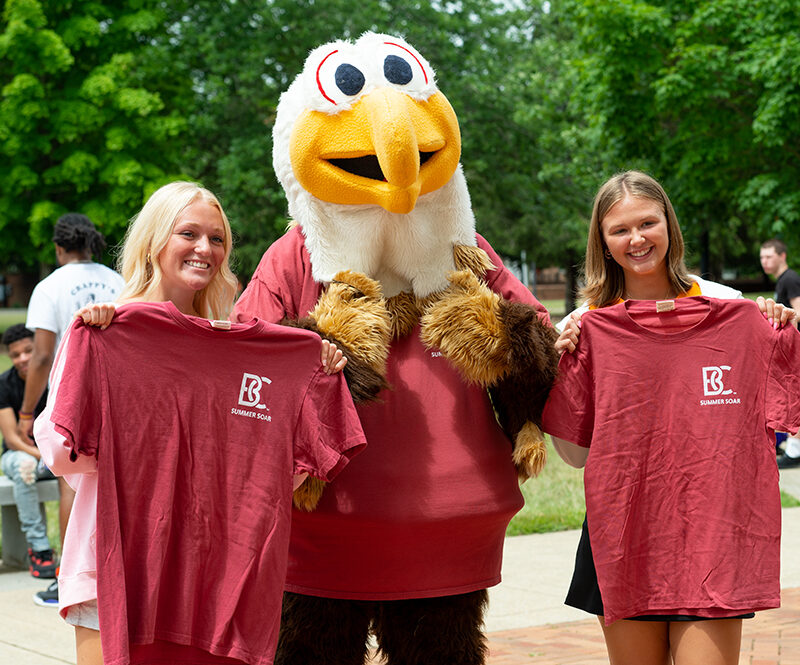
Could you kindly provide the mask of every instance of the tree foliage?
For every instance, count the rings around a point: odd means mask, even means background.
[[[174,85],[163,72],[146,68],[148,40],[162,26],[164,15],[158,3],[147,0],[120,2],[6,0],[0,28],[0,260],[27,269],[52,255],[52,226],[58,216],[67,211],[85,212],[112,241],[118,240],[128,221],[150,190],[179,174],[172,146],[179,140],[186,124],[175,103],[161,94],[164,85]]]
[[[517,56],[525,51],[518,25],[533,20],[525,13],[531,9],[488,0],[465,0],[450,2],[366,0],[358,4],[343,0],[274,0],[264,3],[202,1],[171,4],[169,36],[160,43],[172,63],[195,81],[195,101],[189,114],[188,161],[195,176],[220,195],[237,234],[238,273],[248,277],[267,245],[286,228],[286,201],[271,169],[271,127],[279,97],[302,67],[308,52],[322,43],[341,38],[356,38],[367,29],[401,35],[420,49],[436,70],[438,83],[455,108],[462,126],[464,163],[476,207],[479,229],[500,240],[506,251],[519,252],[524,235],[505,234],[511,213],[516,226],[525,203],[506,209],[505,201],[519,196],[523,202],[532,183],[527,150],[538,142],[529,129],[513,121],[517,100],[502,93]],[[519,146],[520,159],[513,154],[514,146]]]
[[[800,219],[800,135],[800,13],[797,0],[380,0],[172,0],[126,0],[114,3],[85,0],[6,0],[0,34],[0,260],[28,265],[47,256],[51,223],[68,208],[88,213],[114,241],[153,188],[177,176],[198,180],[220,196],[237,235],[238,273],[246,280],[267,245],[286,228],[286,202],[271,167],[271,129],[278,101],[313,47],[336,38],[355,38],[367,29],[399,34],[420,49],[436,69],[439,86],[454,106],[463,132],[462,158],[480,230],[503,253],[574,270],[582,258],[592,195],[615,170],[643,167],[662,181],[676,206],[695,261],[719,274],[722,265],[755,265],[755,245],[768,236],[781,234],[795,254],[800,250],[800,237],[792,232]]]
[[[800,238],[793,232],[800,220],[800,196],[796,184],[800,175],[800,119],[797,110],[800,99],[800,5],[794,0],[668,0],[656,2],[584,0],[553,5],[577,25],[580,56],[576,62],[582,83],[575,94],[584,106],[599,146],[621,169],[632,165],[647,168],[666,185],[700,263],[718,276],[724,264],[753,262],[758,241],[781,234],[796,254],[800,249]]]

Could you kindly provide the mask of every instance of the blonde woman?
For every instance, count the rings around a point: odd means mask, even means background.
[[[164,312],[190,330],[208,320],[222,329],[233,304],[238,282],[229,267],[232,238],[229,222],[218,200],[210,191],[190,182],[174,182],[159,189],[151,196],[128,229],[119,263],[126,285],[118,302],[87,307],[76,314],[87,324],[107,328],[115,316],[124,317],[138,303],[165,303],[171,306]],[[98,467],[96,456],[76,454],[54,422],[63,373],[69,370],[68,351],[60,351],[53,378],[53,387],[47,408],[36,424],[36,436],[44,458],[55,473],[64,475],[77,492],[73,513],[65,541],[60,574],[60,612],[67,622],[75,626],[78,665],[98,665],[104,661],[99,630],[97,560]],[[323,342],[320,353],[326,375],[341,370],[346,360],[334,345]],[[186,654],[163,651],[164,644],[146,654],[149,662],[166,662]],[[238,658],[219,658],[203,652],[188,654],[205,662],[238,663]],[[182,415],[166,406],[164,410],[164,432],[171,431],[169,422]],[[178,345],[201,347],[201,341],[187,334]],[[203,377],[202,367],[212,364],[213,358],[197,357],[198,377]],[[147,463],[158,464],[158,453],[151,450],[145,459],[156,456]],[[153,431],[155,451],[159,448],[159,429]],[[192,388],[175,384],[175,394]],[[152,372],[152,368],[144,366],[139,369],[144,373]]]

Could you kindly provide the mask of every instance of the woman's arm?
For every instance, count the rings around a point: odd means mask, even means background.
[[[565,463],[575,468],[582,468],[585,466],[589,451],[589,448],[584,447],[554,436],[550,435],[555,449],[558,454]]]

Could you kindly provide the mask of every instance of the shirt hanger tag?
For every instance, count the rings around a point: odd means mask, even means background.
[[[215,320],[211,320],[210,324],[213,328],[221,330],[231,330],[231,321]]]
[[[661,300],[656,302],[656,312],[660,313],[672,311],[675,309],[675,300]]]

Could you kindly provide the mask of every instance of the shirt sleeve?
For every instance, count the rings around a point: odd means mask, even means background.
[[[307,259],[301,234],[298,229],[292,229],[272,244],[264,254],[251,280],[234,307],[232,321],[244,323],[255,317],[276,324],[286,317],[296,319],[308,314],[299,310],[299,304],[302,300]]]
[[[15,418],[20,404],[14,404],[12,398],[10,389],[6,381],[2,380],[0,383],[0,409],[5,408],[12,408],[15,414]],[[8,370],[13,372],[13,367],[12,370]]]
[[[800,296],[800,278],[796,275],[792,275],[792,279],[788,280],[786,286],[786,295],[789,300]]]
[[[550,393],[543,412],[543,430],[552,435],[584,447],[589,447],[594,429],[594,392],[591,372],[589,368],[587,349],[589,345],[584,338],[577,349],[572,353],[563,353],[559,362],[559,375]]]
[[[777,340],[770,360],[765,397],[766,403],[767,424],[771,429],[796,433],[800,428],[800,333],[794,326],[786,325],[777,334]]]
[[[258,318],[273,323],[277,323],[287,315],[286,310],[278,294],[272,292],[261,277],[260,268],[253,277],[235,305],[231,318],[234,322],[245,323],[254,318]]]
[[[64,350],[57,390],[51,390],[52,412],[49,419],[52,423],[54,429],[66,439],[65,445],[69,447],[71,460],[75,461],[79,455],[97,456],[102,422],[103,388],[102,375],[96,361],[98,354],[92,339],[97,332],[86,326],[80,321],[75,321],[70,328],[68,341],[61,345]]]
[[[58,334],[60,330],[57,318],[58,308],[46,292],[41,283],[34,288],[28,305],[26,323],[26,327],[34,331],[38,328]]]
[[[544,322],[550,324],[549,314],[544,306],[534,297],[532,293],[503,263],[500,257],[483,237],[476,234],[478,247],[486,252],[495,268],[487,274],[487,286],[507,301],[523,303],[532,306],[537,312],[540,319]]]
[[[78,455],[76,459],[71,459],[72,446],[70,441],[62,434],[58,432],[52,418],[56,400],[56,395],[60,386],[64,368],[69,354],[68,348],[70,335],[68,331],[57,353],[50,377],[50,387],[45,407],[43,411],[34,423],[34,436],[47,468],[57,475],[68,476],[74,474],[91,473],[96,471],[96,460],[94,456]]]
[[[328,375],[318,368],[306,393],[301,409],[294,442],[295,474],[306,472],[325,481],[333,479],[346,465],[352,457],[366,445],[366,440],[343,373]]]

